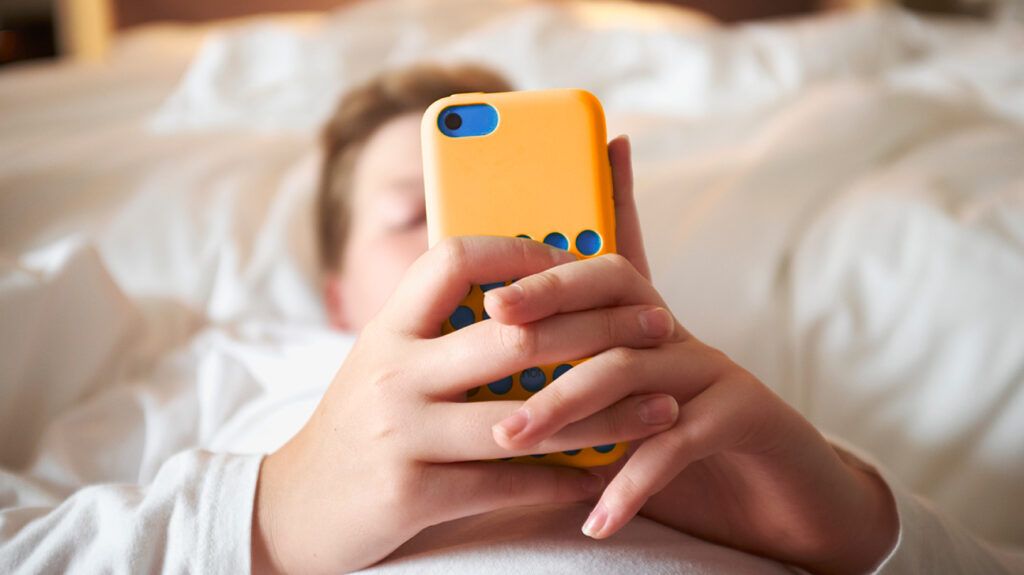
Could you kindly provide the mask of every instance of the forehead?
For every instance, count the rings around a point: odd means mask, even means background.
[[[406,179],[413,176],[422,176],[420,133],[421,114],[409,113],[395,118],[387,122],[371,135],[364,146],[356,167],[355,179],[358,187],[361,180],[371,182],[392,176],[396,176]]]

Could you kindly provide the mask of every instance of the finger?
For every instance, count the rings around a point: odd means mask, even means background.
[[[396,331],[423,338],[436,337],[444,320],[448,317],[466,295],[472,285],[501,281],[533,274],[562,263],[577,260],[571,253],[529,239],[486,236],[466,236],[445,239],[416,260],[405,274],[397,289],[379,314],[381,322]]]
[[[493,427],[496,422],[505,418],[523,403],[516,401],[494,401],[467,403],[442,403],[430,405],[427,417],[436,422],[444,422],[427,434],[421,434],[415,448],[415,457],[422,461],[433,462],[449,462],[524,456],[533,454],[554,453],[645,438],[669,428],[675,423],[679,407],[674,397],[666,394],[643,394],[629,397],[596,414],[570,425],[535,446],[508,449],[495,443]]]
[[[478,322],[439,338],[416,342],[421,349],[422,372],[444,374],[443,377],[421,380],[420,391],[437,398],[449,399],[485,382],[494,382],[526,369],[577,358],[588,357],[614,347],[647,348],[669,341],[674,337],[674,321],[664,308],[649,306],[621,306],[560,314],[523,325],[507,325],[493,321]]]
[[[427,469],[425,493],[437,502],[431,508],[437,510],[437,523],[511,507],[581,501],[600,493],[604,481],[599,477],[582,470],[565,467],[502,462],[465,462],[429,465]]]
[[[484,295],[484,306],[490,317],[502,323],[511,324],[522,324],[560,313],[617,305],[648,304],[662,306],[666,305],[656,289],[622,255],[608,254],[551,268],[518,280],[511,285],[487,291]]]
[[[689,465],[725,450],[738,443],[749,428],[750,421],[742,394],[728,384],[716,384],[689,402],[682,405],[676,425],[671,429],[646,440],[608,485],[583,527],[583,532],[592,538],[603,539],[615,533],[634,517],[649,498],[660,491]]]
[[[591,416],[627,395],[643,392],[669,392],[682,402],[699,394],[719,376],[722,364],[711,354],[718,353],[694,340],[694,343],[643,350],[624,348],[611,349],[577,365],[528,399],[516,414],[499,423],[494,439],[506,448],[527,448],[554,434],[570,423]]]
[[[631,155],[631,145],[628,136],[623,135],[615,138],[608,145],[609,159],[612,167],[613,191],[616,219],[616,240],[618,253],[626,257],[643,276],[650,281],[651,275],[642,236],[638,212],[635,201]]]

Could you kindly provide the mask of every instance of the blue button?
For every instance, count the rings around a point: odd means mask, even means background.
[[[602,243],[600,235],[596,232],[592,230],[584,230],[577,235],[576,240],[576,247],[579,252],[584,255],[589,256],[596,254],[601,248]]]
[[[546,381],[546,377],[543,371],[537,367],[532,367],[522,371],[520,378],[520,383],[525,390],[532,392],[536,392],[543,388]]]
[[[574,456],[580,453],[582,451],[579,449],[573,449],[575,450],[571,450],[563,451],[562,453],[570,456]]]
[[[497,288],[504,287],[505,283],[503,282],[492,282],[494,283],[481,284],[480,288],[484,292]]]
[[[482,313],[482,320],[486,320],[491,318],[490,317],[486,310],[483,310]]]
[[[449,319],[453,328],[457,330],[472,324],[475,320],[475,316],[473,312],[469,307],[463,306],[458,306]]]
[[[521,238],[530,239],[532,239],[529,235],[525,234],[519,234],[515,237]]]
[[[560,364],[554,368],[552,377],[552,381],[557,379],[573,367],[571,364]]]
[[[593,447],[593,449],[601,453],[609,453],[615,448],[616,444],[607,444]]]
[[[487,387],[493,393],[497,395],[502,395],[509,392],[512,389],[513,379],[511,375],[504,378],[488,384]]]
[[[545,236],[544,243],[563,250],[567,250],[569,246],[568,239],[562,234],[557,232],[553,232]]]

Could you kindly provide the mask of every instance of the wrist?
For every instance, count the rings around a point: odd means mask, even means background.
[[[254,500],[253,508],[251,534],[251,557],[253,574],[260,574],[275,575],[285,572],[278,556],[273,537],[276,520],[276,516],[272,493],[276,479],[274,475],[277,467],[275,461],[270,461],[276,456],[272,454],[264,457],[261,463]]]
[[[888,485],[875,469],[844,450],[834,447],[837,453],[858,487],[858,496],[854,500],[853,511],[841,544],[822,572],[845,574],[868,573],[880,564],[896,543],[899,532],[899,522],[895,499]]]

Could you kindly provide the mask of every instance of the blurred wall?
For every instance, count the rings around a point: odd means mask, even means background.
[[[116,25],[122,28],[154,20],[196,21],[235,17],[264,12],[323,10],[359,0],[251,0],[245,1],[225,0],[113,0],[116,14]],[[700,10],[726,22],[800,14],[813,11],[820,6],[820,0],[770,0],[766,1],[742,0],[638,0],[640,1],[672,4]]]
[[[820,0],[771,0],[767,1],[739,0],[642,0],[645,1],[672,4],[702,11],[724,22],[736,22],[746,20],[796,15],[812,12],[822,6]]]
[[[52,14],[52,0],[2,0],[0,3],[0,21],[8,19],[14,19],[18,20],[46,18]]]
[[[113,0],[116,14],[115,20],[117,27],[123,28],[149,21],[158,20],[196,21],[237,17],[259,13],[293,11],[325,10],[354,1],[352,0],[249,0],[245,1],[229,0]]]

